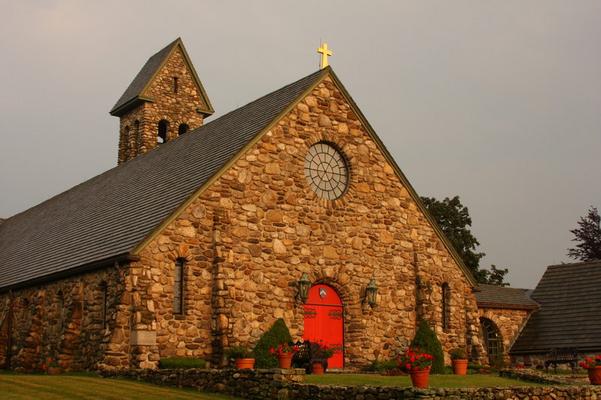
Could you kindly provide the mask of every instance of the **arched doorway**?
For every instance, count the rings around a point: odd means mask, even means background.
[[[480,318],[481,328],[490,366],[495,366],[502,362],[503,358],[503,348],[502,337],[498,328],[494,322],[487,318]]]
[[[303,339],[316,342],[321,341],[327,345],[339,348],[332,357],[328,359],[328,368],[343,368],[344,364],[344,358],[342,349],[344,341],[343,337],[344,323],[343,305],[340,297],[333,287],[323,284],[318,284],[311,287],[309,292],[307,301],[304,307],[304,332]]]

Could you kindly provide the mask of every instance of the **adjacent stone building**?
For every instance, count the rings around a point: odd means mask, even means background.
[[[180,39],[150,58],[110,113],[120,117],[118,166],[9,219],[0,226],[0,365],[28,370],[57,365],[68,370],[107,367],[155,367],[162,356],[201,357],[222,366],[224,350],[235,345],[252,346],[277,318],[284,318],[294,338],[323,339],[344,348],[334,368],[348,368],[387,358],[412,339],[418,320],[426,318],[436,330],[446,352],[455,347],[466,346],[474,357],[487,359],[479,320],[491,310],[477,310],[476,282],[421,203],[415,191],[331,68],[327,67],[205,124],[213,109]],[[310,318],[313,329],[309,335],[304,328]]]

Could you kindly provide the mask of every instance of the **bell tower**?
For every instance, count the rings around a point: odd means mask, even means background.
[[[118,164],[125,162],[149,151],[158,146],[178,137],[201,126],[205,118],[214,113],[211,103],[193,66],[181,39],[178,38],[148,59],[145,64],[109,113],[120,118]]]

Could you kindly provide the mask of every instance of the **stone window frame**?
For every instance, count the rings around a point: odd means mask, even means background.
[[[320,199],[328,201],[335,201],[341,199],[348,192],[351,185],[352,178],[351,165],[349,158],[343,150],[341,146],[334,142],[326,139],[321,139],[309,145],[303,158],[304,164],[304,168],[303,168],[305,179],[311,191]],[[343,190],[337,190],[333,187],[329,190],[324,190],[320,188],[314,183],[313,179],[309,174],[309,169],[307,163],[307,158],[313,149],[318,149],[316,148],[321,145],[321,146],[325,145],[328,150],[333,150],[336,155],[340,156],[340,160],[344,163],[345,175],[344,173],[345,181]]]
[[[129,156],[130,148],[130,126],[128,125],[127,124],[124,128],[124,152],[126,160]]]
[[[65,297],[64,293],[62,289],[58,289],[56,292],[56,302],[58,310],[58,314],[57,329],[60,335],[65,327],[65,319],[66,315],[65,310]]]
[[[442,326],[443,332],[449,332],[451,324],[451,290],[450,285],[445,281],[441,286],[441,316]]]
[[[179,257],[175,260],[174,265],[173,300],[172,305],[173,314],[176,316],[184,316],[185,312],[185,274],[187,262],[187,259],[183,257]],[[178,278],[178,273],[179,275],[179,281]]]

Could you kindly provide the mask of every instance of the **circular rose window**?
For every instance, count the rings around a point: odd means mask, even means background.
[[[347,189],[349,178],[348,168],[345,160],[342,154],[332,146],[326,143],[317,143],[310,148],[305,158],[305,175],[308,182],[313,191],[320,197],[329,200],[333,200],[339,198]]]

